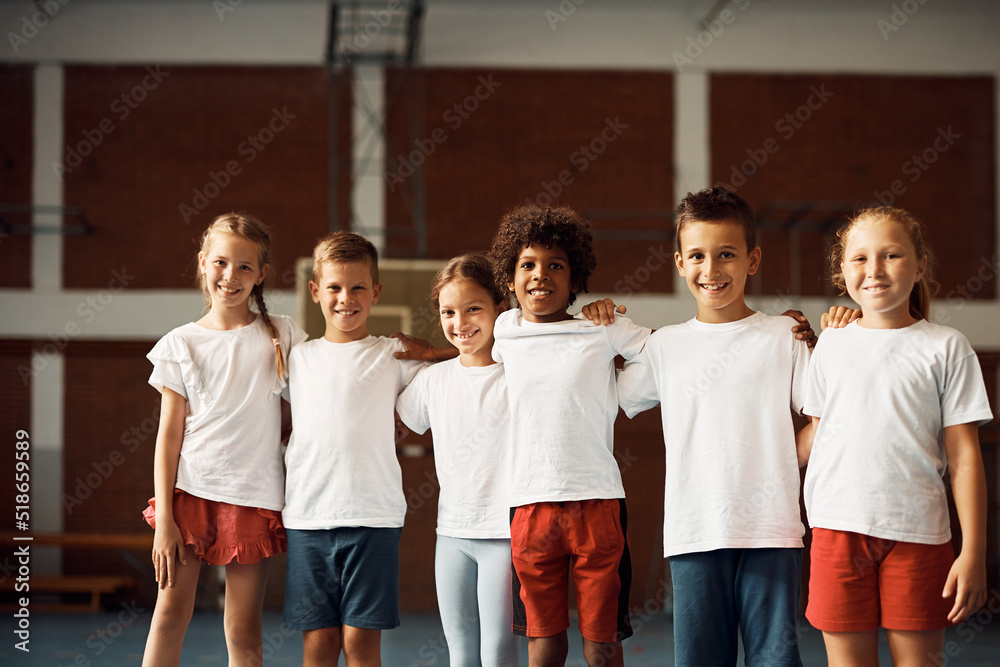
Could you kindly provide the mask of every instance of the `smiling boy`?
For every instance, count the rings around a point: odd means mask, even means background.
[[[613,425],[619,407],[614,375],[614,356],[635,357],[650,333],[624,317],[607,327],[571,317],[566,310],[580,291],[586,292],[588,279],[596,265],[588,223],[569,208],[545,209],[529,205],[513,210],[503,217],[490,253],[499,279],[516,296],[518,307],[499,315],[494,330],[493,358],[504,363],[513,424],[511,526],[515,633],[529,637],[530,665],[564,665],[567,653],[569,578],[574,582],[585,659],[591,667],[622,665],[621,641],[632,634],[628,609],[631,568],[627,539],[627,516],[621,475],[613,453]]]
[[[326,323],[324,337],[296,345],[289,359],[289,391],[294,429],[286,452],[287,480],[283,517],[289,540],[284,622],[288,627],[303,630],[304,665],[336,665],[342,649],[348,665],[380,665],[380,632],[398,626],[398,546],[406,508],[394,436],[394,408],[397,395],[423,365],[394,358],[405,347],[398,340],[368,335],[367,320],[380,294],[376,248],[359,234],[338,231],[320,241],[313,253],[313,280],[308,283],[313,301],[320,305]]]
[[[617,381],[621,406],[629,417],[661,404],[666,460],[664,520],[664,556],[669,558],[674,596],[675,665],[736,665],[738,636],[741,632],[748,665],[801,665],[796,630],[804,529],[799,516],[799,480],[793,413],[799,416],[804,402],[809,354],[806,342],[796,340],[791,318],[754,312],[743,299],[747,278],[758,270],[761,258],[754,215],[747,202],[722,187],[688,194],[678,207],[675,263],[697,303],[697,316],[685,323],[658,329],[648,340],[642,353],[626,364]]]

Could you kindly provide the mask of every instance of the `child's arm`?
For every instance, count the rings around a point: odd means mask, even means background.
[[[398,444],[402,441],[410,434],[409,430],[398,413],[394,413],[394,432],[395,444]]]
[[[801,468],[807,464],[811,455],[813,443],[820,419],[817,417],[810,417],[810,422],[808,423],[796,433],[796,450],[798,465]]]
[[[987,596],[985,563],[986,541],[986,483],[976,423],[966,423],[944,427],[944,442],[952,486],[955,507],[962,533],[962,548],[949,573],[942,595],[948,597],[955,593],[955,603],[948,616],[950,622],[957,623],[965,619],[984,604]]]
[[[175,556],[186,565],[185,548],[182,537],[173,517],[172,508],[178,462],[184,431],[186,398],[166,387],[162,388],[161,411],[154,456],[154,483],[156,522],[152,555],[155,577],[161,589],[173,585],[176,567]]]
[[[280,438],[282,444],[287,444],[292,431],[291,410],[290,402],[282,398],[281,401],[281,423]]]
[[[616,305],[610,297],[586,304],[581,311],[583,315],[597,325],[608,325],[614,322],[616,314],[626,314],[626,307],[622,305]],[[793,326],[792,331],[796,339],[805,341],[811,349],[815,344],[818,337],[813,331],[807,317],[801,311],[789,310],[782,314],[796,319],[799,323]]]
[[[397,332],[390,337],[398,339],[407,347],[405,351],[395,353],[396,359],[432,362],[438,362],[448,360],[459,356],[459,350],[451,345],[444,348],[435,348],[428,341],[405,334],[401,332]]]

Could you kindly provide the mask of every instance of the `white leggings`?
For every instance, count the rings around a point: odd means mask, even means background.
[[[516,667],[519,663],[519,641],[512,631],[511,568],[510,540],[465,539],[438,535],[436,545],[435,572],[437,596],[443,627],[449,650],[451,667]]]

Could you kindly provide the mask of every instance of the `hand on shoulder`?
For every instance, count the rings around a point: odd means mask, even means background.
[[[592,302],[584,306],[581,312],[585,318],[597,325],[608,325],[614,323],[616,314],[625,314],[627,309],[624,305],[616,305],[610,297],[605,299]]]
[[[821,331],[830,328],[842,328],[861,317],[863,312],[857,309],[853,309],[843,306],[832,306],[827,313],[821,314]]]
[[[809,348],[815,347],[818,337],[812,329],[807,317],[800,310],[787,310],[781,314],[795,319],[798,323],[792,327],[792,332],[797,340],[805,341]]]

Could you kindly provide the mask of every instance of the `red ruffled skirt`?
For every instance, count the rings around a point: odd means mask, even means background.
[[[235,505],[203,499],[176,489],[173,501],[174,519],[186,544],[192,546],[200,561],[216,565],[225,565],[230,563],[251,564],[287,550],[287,538],[279,511]],[[147,523],[155,529],[155,498],[150,498],[148,506],[142,513]]]

